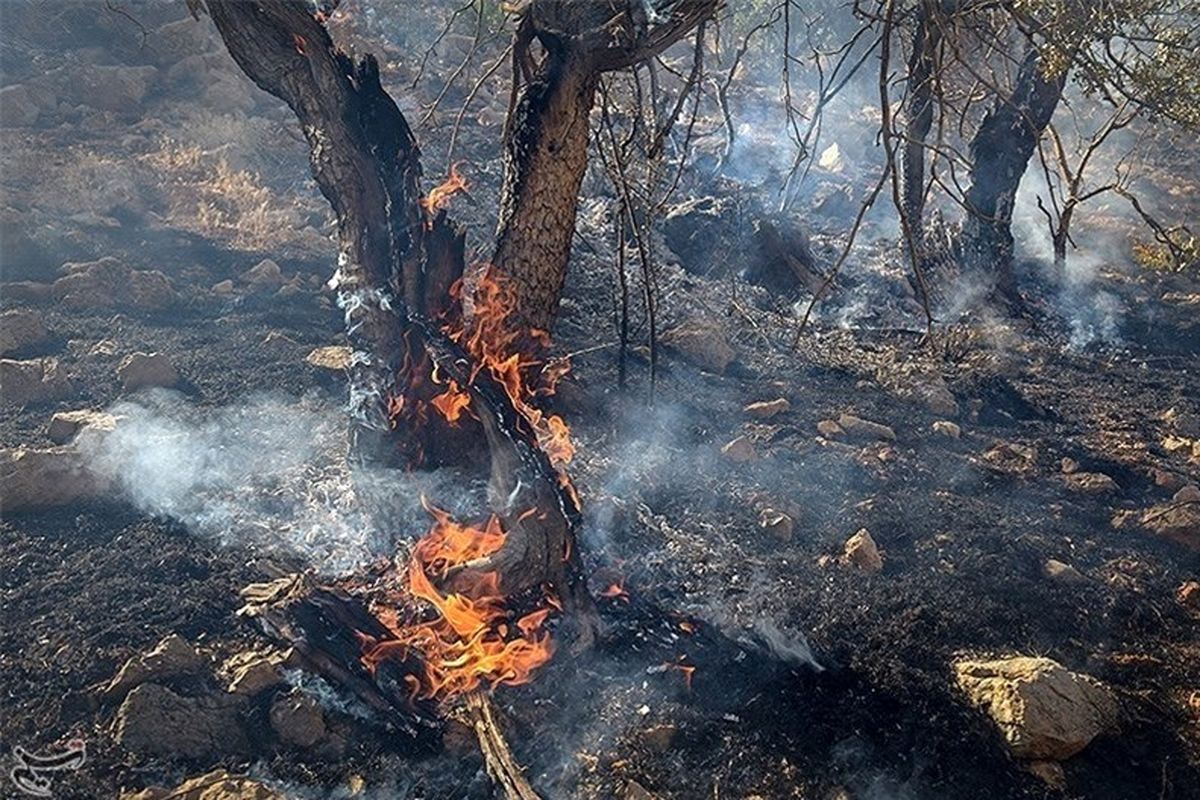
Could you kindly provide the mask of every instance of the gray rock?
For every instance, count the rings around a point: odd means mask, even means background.
[[[40,358],[27,360],[0,359],[0,397],[5,405],[20,406],[60,399],[70,396],[74,390],[68,377],[55,358]]]
[[[195,759],[244,754],[250,750],[245,732],[239,723],[239,712],[244,704],[244,698],[237,695],[224,694],[210,697],[184,697],[158,684],[144,683],[131,690],[118,710],[114,729],[116,741],[127,750],[137,755]]]
[[[12,310],[0,314],[0,355],[7,355],[42,345],[50,339],[50,334],[42,321],[42,315],[26,310]]]

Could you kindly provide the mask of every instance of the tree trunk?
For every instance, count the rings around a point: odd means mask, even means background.
[[[934,112],[933,91],[937,68],[937,53],[941,43],[941,31],[933,2],[927,0],[920,9],[914,34],[908,69],[908,95],[905,110],[905,137],[901,154],[903,212],[908,222],[910,233],[920,257],[924,239],[923,219],[925,199],[925,143],[932,126]]]
[[[505,175],[499,207],[499,223],[493,264],[510,279],[515,289],[518,305],[511,320],[517,327],[551,331],[565,280],[575,226],[579,190],[587,165],[590,115],[599,79],[589,64],[569,51],[547,54],[531,81],[521,88],[507,129],[504,153]]]
[[[989,289],[1011,304],[1019,302],[1012,267],[1014,244],[1011,229],[1013,208],[1018,186],[1038,143],[1060,100],[1066,77],[1066,71],[1050,76],[1044,74],[1037,47],[1031,44],[1018,73],[1012,94],[998,100],[984,118],[969,146],[973,164],[970,186],[964,197],[968,211],[962,231],[961,250],[965,270],[983,278]]]
[[[441,216],[428,226],[418,202],[421,196],[419,150],[404,116],[380,84],[378,63],[370,55],[356,61],[335,48],[326,30],[301,3],[284,0],[207,0],[208,10],[234,60],[259,87],[286,102],[296,114],[309,144],[313,176],[337,215],[340,250],[334,281],[355,355],[350,373],[353,455],[362,460],[408,463],[436,460],[450,450],[443,445],[452,432],[436,419],[420,419],[421,425],[406,425],[398,416],[420,406],[437,390],[426,381],[413,381],[428,359],[405,338],[406,313],[435,317],[448,311],[448,287],[463,271],[463,233]]]

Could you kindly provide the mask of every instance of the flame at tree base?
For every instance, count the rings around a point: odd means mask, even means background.
[[[509,610],[496,573],[475,571],[470,568],[500,549],[507,537],[495,515],[479,527],[458,524],[447,512],[426,505],[436,520],[430,532],[417,543],[404,574],[403,587],[394,587],[376,602],[373,612],[396,638],[379,640],[364,636],[362,661],[372,672],[385,660],[410,661],[415,655],[423,674],[407,676],[413,700],[446,700],[480,689],[529,683],[535,671],[549,661],[555,649],[545,622],[560,607],[554,595],[544,594],[539,608],[518,618]],[[397,609],[401,593],[427,604],[437,615],[424,621],[402,619]],[[455,591],[439,591],[432,576],[441,581],[452,577]]]

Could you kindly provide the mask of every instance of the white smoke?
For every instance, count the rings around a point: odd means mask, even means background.
[[[398,540],[423,534],[430,522],[420,503],[421,494],[458,512],[469,494],[450,472],[408,473],[386,470],[352,469],[347,464],[347,422],[344,409],[313,394],[299,399],[270,395],[253,396],[237,404],[219,408],[199,406],[177,393],[157,390],[115,405],[108,411],[120,419],[114,431],[104,433],[88,430],[76,441],[91,470],[112,482],[140,511],[177,520],[194,533],[226,545],[243,546],[259,554],[294,558],[323,575],[345,574],[380,556],[391,555]]]

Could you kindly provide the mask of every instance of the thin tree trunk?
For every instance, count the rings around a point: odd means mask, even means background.
[[[1011,304],[1019,301],[1013,274],[1013,239],[1011,228],[1013,209],[1018,186],[1043,132],[1049,123],[1061,97],[1066,77],[1066,71],[1048,77],[1043,71],[1037,47],[1031,44],[1020,69],[1011,96],[1000,98],[984,118],[969,146],[973,164],[970,186],[965,197],[968,213],[964,223],[961,240],[963,263],[968,271],[982,278],[989,289]]]
[[[548,331],[552,328],[566,276],[575,224],[579,191],[587,164],[590,113],[594,104],[599,77],[590,65],[568,52],[547,55],[530,82],[520,89],[505,141],[505,176],[499,207],[499,222],[493,264],[513,282],[519,304],[512,319],[514,325]]]
[[[934,114],[933,91],[937,67],[937,52],[940,46],[941,30],[935,17],[936,7],[928,0],[921,7],[913,36],[912,51],[909,62],[908,94],[905,112],[905,138],[901,154],[902,178],[902,202],[914,245],[919,249],[923,247],[924,233],[923,220],[925,200],[925,141],[932,127]]]

